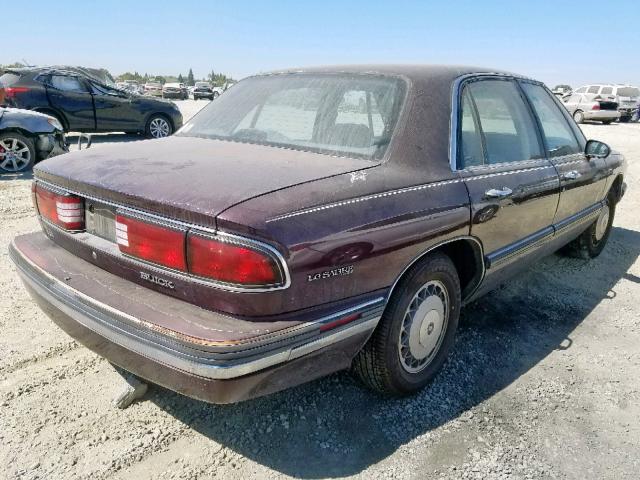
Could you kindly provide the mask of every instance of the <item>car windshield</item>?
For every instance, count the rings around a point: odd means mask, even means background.
[[[627,97],[636,97],[640,96],[640,89],[633,87],[619,87],[617,90],[617,94],[618,96]]]
[[[398,78],[369,75],[346,75],[293,73],[252,77],[239,83],[206,107],[181,129],[178,135],[191,136],[284,147],[308,151],[370,159],[379,158],[384,154],[394,129],[404,96],[405,84]]]

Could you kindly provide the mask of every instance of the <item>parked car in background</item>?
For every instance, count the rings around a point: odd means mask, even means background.
[[[55,117],[66,131],[89,132],[103,132],[122,131],[130,133],[142,133],[154,138],[158,138],[170,135],[182,126],[182,116],[176,105],[170,102],[141,96],[123,91],[72,71],[42,67],[9,70],[0,77],[0,83],[4,89],[8,106],[38,111]]]
[[[123,82],[119,82],[124,90],[129,92],[132,93],[141,95],[144,94],[144,89],[137,81],[133,80],[124,80]]]
[[[454,340],[461,307],[508,280],[516,272],[565,246],[568,252],[586,259],[598,256],[608,241],[617,203],[625,191],[625,159],[600,141],[588,140],[551,92],[540,82],[491,69],[433,66],[367,66],[284,71],[246,78],[194,116],[177,135],[155,142],[135,142],[111,149],[69,153],[36,166],[34,194],[43,232],[17,236],[9,252],[28,290],[45,312],[71,336],[117,365],[155,383],[202,400],[227,403],[263,395],[350,367],[367,386],[395,396],[415,392],[430,382],[443,365]],[[63,200],[74,217],[59,218],[54,205]]]
[[[204,98],[211,100],[215,99],[214,98],[214,91],[210,83],[201,81],[195,83],[192,94],[195,101],[199,99]]]
[[[585,120],[594,121],[598,121],[604,124],[609,124],[619,119],[620,115],[618,108],[618,104],[612,101],[604,100],[591,100],[585,94],[574,93],[561,99],[565,107],[573,117],[577,124],[582,124]]]
[[[0,173],[5,172],[15,173],[30,169],[36,162],[68,151],[62,126],[56,118],[28,110],[0,107]],[[2,96],[0,92],[0,105],[3,105]]]
[[[637,108],[638,101],[640,101],[640,88],[628,85],[600,84],[593,84],[580,87],[574,91],[577,93],[584,94],[589,99],[596,100],[600,99],[612,101],[618,104],[618,109],[620,113],[620,122],[627,122],[632,118]]]
[[[186,87],[183,83],[165,83],[162,88],[162,98],[170,98],[179,99],[183,100],[188,99],[188,91]]]
[[[557,85],[552,91],[557,97],[561,98],[571,93],[572,91],[571,86],[567,85]]]
[[[153,96],[157,96],[161,97],[162,95],[162,85],[160,82],[156,82],[152,81],[153,82],[149,82],[145,83],[144,88],[144,94],[147,95]]]
[[[223,92],[224,94],[225,89],[221,87],[215,86],[212,89],[213,96],[212,99],[214,100],[219,97]]]

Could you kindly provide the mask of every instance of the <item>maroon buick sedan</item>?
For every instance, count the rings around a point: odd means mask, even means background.
[[[441,368],[452,345],[461,306],[493,288],[530,263],[559,249],[586,258],[598,256],[607,242],[616,207],[625,190],[623,158],[601,142],[586,139],[566,111],[542,83],[511,74],[466,67],[414,66],[365,66],[284,71],[244,79],[193,118],[173,137],[75,152],[45,161],[35,167],[33,197],[43,231],[15,237],[9,251],[29,292],[51,318],[71,336],[115,364],[143,378],[195,398],[218,403],[234,402],[284,389],[350,367],[369,387],[389,394],[408,394],[425,386]]]

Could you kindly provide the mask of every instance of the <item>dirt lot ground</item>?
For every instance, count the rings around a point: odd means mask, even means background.
[[[400,400],[382,399],[357,386],[346,372],[265,398],[236,405],[216,406],[195,401],[153,386],[144,400],[121,412],[110,405],[122,384],[108,363],[76,343],[55,327],[27,296],[6,253],[11,237],[38,228],[29,197],[30,176],[0,176],[0,455],[0,478],[114,478],[118,479],[344,477],[375,478],[583,478],[637,479],[640,468],[640,305],[640,125],[584,125],[588,137],[602,139],[625,154],[629,163],[627,195],[619,206],[609,244],[599,259],[589,262],[554,256],[464,310],[457,341],[451,358],[433,384],[417,396]],[[95,149],[105,142],[136,140],[116,134],[97,137]],[[206,102],[185,101],[180,103],[187,117]]]

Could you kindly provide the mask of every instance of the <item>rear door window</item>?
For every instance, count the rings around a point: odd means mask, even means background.
[[[512,80],[482,80],[472,82],[466,87],[477,108],[480,130],[486,147],[486,162],[490,164],[519,161],[542,158],[543,154],[538,138],[536,125],[522,96],[518,87]]]
[[[79,92],[86,93],[87,91],[79,80],[75,77],[59,75],[51,75],[51,86],[57,89],[62,91],[75,92]]]
[[[567,119],[548,91],[539,85],[523,82],[522,86],[536,113],[540,121],[546,142],[547,151],[548,157],[555,157],[583,152],[569,124]]]
[[[613,88],[611,87],[603,87],[601,91],[601,94],[612,94]]]
[[[597,94],[599,90],[599,87],[597,86],[590,86],[588,90],[587,89],[587,93],[593,94]]]

